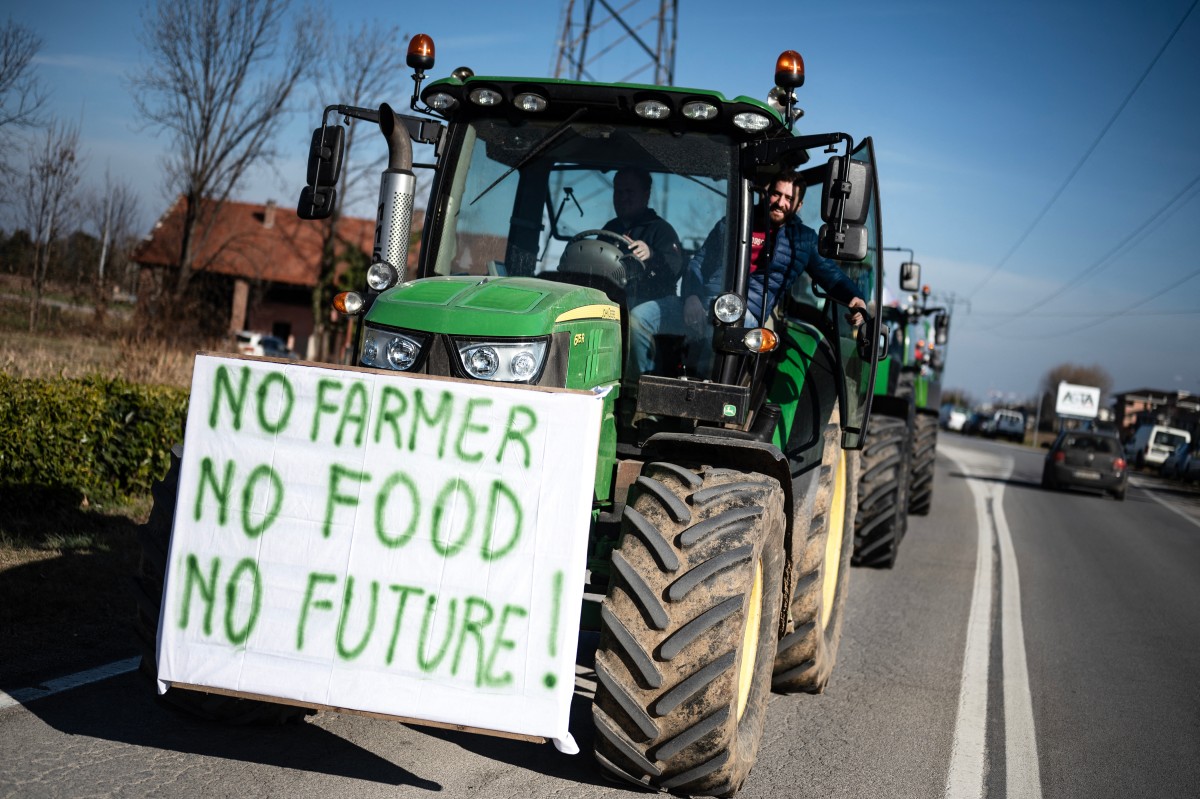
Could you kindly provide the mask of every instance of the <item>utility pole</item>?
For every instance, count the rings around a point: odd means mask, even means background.
[[[605,0],[566,0],[553,77],[562,79],[629,83],[649,83],[673,87],[677,30],[678,0],[632,0],[616,10]],[[612,74],[613,67],[628,70],[622,74]]]

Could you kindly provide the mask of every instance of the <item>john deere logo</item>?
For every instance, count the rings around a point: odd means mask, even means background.
[[[723,415],[726,417],[732,417],[736,416],[737,412],[736,406],[731,404],[726,404],[723,408]]]

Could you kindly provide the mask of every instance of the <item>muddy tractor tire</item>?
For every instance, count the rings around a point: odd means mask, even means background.
[[[931,508],[938,429],[937,417],[925,414],[917,414],[915,424],[909,499],[909,514],[928,515]]]
[[[892,568],[895,564],[900,544],[907,529],[908,501],[911,442],[908,424],[901,418],[872,414],[863,452],[862,474],[859,487],[859,503],[854,525],[854,550],[852,563],[857,566]]]
[[[157,635],[173,521],[175,513],[182,447],[176,446],[171,452],[171,465],[165,478],[152,487],[153,506],[147,523],[139,529],[141,552],[138,571],[133,582],[137,608],[134,626],[141,653],[140,671],[153,686],[157,679]],[[168,706],[206,720],[239,725],[276,725],[298,721],[312,712],[303,708],[177,688],[172,688],[158,698]]]
[[[613,579],[601,609],[601,634],[596,656],[597,689],[593,708],[596,759],[610,774],[644,787],[688,795],[730,796],[738,790],[755,762],[764,725],[782,603],[785,521],[784,492],[776,481],[761,474],[705,467],[696,470],[671,463],[648,463],[635,484],[623,517],[620,545],[613,555]]]
[[[853,541],[853,522],[856,504],[860,452],[841,450],[838,441],[840,434],[838,423],[827,426],[816,496],[810,517],[794,522],[794,535],[806,534],[806,541],[794,569],[796,576],[789,607],[788,629],[779,642],[772,678],[774,690],[784,693],[823,693],[835,664],[843,620]]]

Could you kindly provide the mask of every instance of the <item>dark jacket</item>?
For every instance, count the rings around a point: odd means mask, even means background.
[[[834,299],[843,304],[861,295],[855,283],[832,261],[821,257],[817,250],[817,236],[814,230],[794,217],[774,232],[775,242],[770,262],[750,274],[747,291],[747,310],[762,321],[774,308],[781,293],[788,290],[801,273],[805,272]],[[693,257],[684,276],[683,296],[697,295],[709,301],[725,289],[725,270],[721,269],[725,256],[725,220],[721,220],[709,235],[702,247]],[[766,315],[763,312],[764,274],[768,275]]]
[[[604,225],[604,229],[644,242],[650,247],[651,255],[646,264],[646,272],[632,280],[629,285],[630,305],[675,294],[675,285],[683,268],[682,251],[678,237],[673,227],[652,209],[647,208],[627,225],[618,218],[614,218]]]

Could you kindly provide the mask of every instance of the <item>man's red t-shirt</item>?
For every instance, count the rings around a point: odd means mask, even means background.
[[[751,236],[750,259],[750,272],[753,273],[758,269],[760,265],[765,265],[769,259],[769,253],[764,252],[764,247],[767,237],[767,232],[765,231],[754,231]]]

